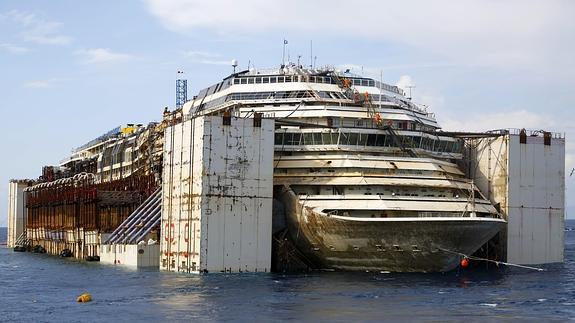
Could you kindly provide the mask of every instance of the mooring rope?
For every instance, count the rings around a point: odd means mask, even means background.
[[[493,260],[485,258],[478,257],[466,255],[462,253],[449,250],[438,247],[437,247],[439,250],[450,253],[455,254],[462,256],[471,260],[474,260],[490,262],[494,263],[498,265],[503,265],[521,268],[539,271],[545,271],[545,269],[541,268],[523,265],[510,263],[506,262]]]

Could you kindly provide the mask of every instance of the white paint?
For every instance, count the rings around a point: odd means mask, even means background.
[[[158,267],[159,263],[158,263],[160,255],[160,244],[155,244],[149,245],[145,244],[135,245],[130,245],[117,244],[113,245],[100,245],[100,262],[104,264],[112,264],[138,268],[147,267]]]
[[[242,272],[269,271],[271,264],[271,236],[272,207],[274,122],[270,119],[263,119],[260,127],[253,127],[253,119],[232,118],[230,126],[224,126],[220,116],[195,118],[166,129],[164,140],[163,200],[161,242],[161,270],[186,272]]]

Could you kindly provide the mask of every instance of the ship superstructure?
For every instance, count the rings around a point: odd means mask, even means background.
[[[492,204],[484,198],[470,179],[466,178],[457,163],[462,158],[463,140],[442,134],[433,114],[406,97],[401,89],[370,78],[337,71],[332,68],[310,69],[290,65],[270,70],[250,70],[231,75],[220,82],[203,90],[183,107],[184,119],[200,115],[227,114],[245,118],[257,114],[276,120],[274,171],[275,200],[283,211],[273,216],[284,218],[290,235],[305,258],[319,267],[352,270],[441,271],[449,270],[458,265],[459,254],[472,254],[498,232],[505,224]]]

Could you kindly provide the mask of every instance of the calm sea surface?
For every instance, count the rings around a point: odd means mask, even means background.
[[[358,321],[503,321],[529,320],[537,322],[575,320],[575,231],[568,231],[575,226],[575,222],[568,220],[565,244],[565,263],[545,266],[545,273],[515,268],[486,271],[457,271],[446,274],[319,273],[286,275],[278,274],[212,274],[203,276],[178,274],[147,270],[132,270],[29,253],[15,253],[5,248],[0,248],[0,321],[57,322],[180,321],[258,321],[263,322],[284,320],[353,322]],[[76,303],[75,298],[83,292],[90,292],[94,298],[92,303]],[[0,228],[0,241],[5,241],[6,229]]]

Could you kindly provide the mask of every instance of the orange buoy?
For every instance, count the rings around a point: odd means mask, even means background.
[[[84,303],[92,301],[92,299],[91,294],[87,293],[85,293],[81,295],[75,300],[80,303]]]
[[[460,263],[460,266],[463,268],[467,268],[469,266],[469,262],[468,258],[463,258]]]

